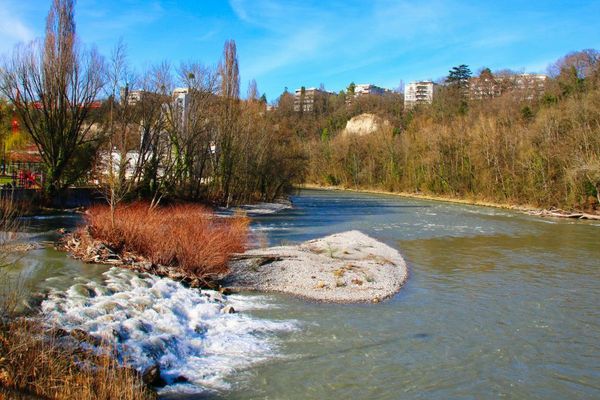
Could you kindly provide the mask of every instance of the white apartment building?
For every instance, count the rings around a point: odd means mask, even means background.
[[[122,88],[121,87],[120,92],[121,101],[127,101],[128,105],[132,106],[138,103],[147,92],[143,90],[128,90],[128,88]]]
[[[355,97],[363,95],[383,95],[392,91],[372,84],[359,84],[355,86],[354,93]]]
[[[172,95],[175,106],[175,111],[180,117],[181,127],[185,126],[187,114],[189,108],[190,102],[190,96],[188,88],[177,88],[173,90],[173,95]]]
[[[530,100],[542,94],[546,87],[547,76],[542,74],[519,74],[512,77],[511,82],[516,90],[522,93],[522,97],[528,100]]]
[[[544,91],[548,77],[542,74],[532,74],[524,73],[522,74],[515,74],[483,77],[475,77],[470,79],[469,84],[469,96],[471,100],[481,100],[487,98],[498,97],[507,92],[512,92],[518,97],[524,100],[530,100],[542,94]]]
[[[431,81],[420,81],[416,82],[412,82],[407,84],[405,88],[404,101],[405,108],[409,108],[413,107],[418,104],[431,104],[433,99],[435,88],[438,85]]]

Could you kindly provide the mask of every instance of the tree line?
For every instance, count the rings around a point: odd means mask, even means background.
[[[410,109],[403,109],[399,95],[367,96],[347,101],[348,91],[323,99],[323,105],[308,113],[292,113],[288,93],[280,96],[278,113],[283,125],[302,138],[308,161],[305,181],[322,185],[428,194],[548,207],[583,208],[596,208],[600,202],[600,56],[596,50],[585,50],[568,54],[549,67],[549,78],[542,82],[519,82],[529,77],[507,70],[493,72],[485,67],[474,79],[467,65],[455,66],[441,82],[431,104],[422,104]],[[360,136],[345,134],[342,129],[350,118],[364,112],[372,113],[388,120],[391,124],[370,135]],[[472,84],[478,85],[474,96]]]

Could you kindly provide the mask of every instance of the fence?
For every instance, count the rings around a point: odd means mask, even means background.
[[[44,180],[42,164],[38,163],[12,161],[10,162],[2,162],[0,172],[0,186],[10,188],[24,188],[31,189],[42,188]]]

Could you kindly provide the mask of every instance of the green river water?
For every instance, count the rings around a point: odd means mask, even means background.
[[[194,394],[164,394],[168,399],[458,399],[600,399],[600,223],[537,218],[510,211],[381,195],[305,190],[292,197],[294,207],[272,214],[255,214],[253,228],[271,244],[293,243],[351,229],[359,230],[399,250],[409,264],[409,280],[397,296],[380,304],[341,305],[316,303],[281,295],[267,295],[269,307],[250,309],[246,313],[253,318],[271,321],[293,321],[297,329],[274,334],[275,356],[236,369],[225,377],[228,387]],[[78,276],[97,280],[109,268],[83,264],[51,249],[31,251],[12,271],[26,277],[32,291],[67,290]],[[32,238],[52,239],[51,228],[75,225],[76,217],[29,220]],[[243,294],[241,300],[263,299],[263,295]]]

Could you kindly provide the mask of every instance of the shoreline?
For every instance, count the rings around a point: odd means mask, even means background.
[[[530,205],[520,205],[505,203],[500,203],[489,201],[464,198],[457,198],[446,196],[424,194],[405,192],[393,192],[375,189],[359,189],[347,188],[339,186],[326,186],[315,184],[301,184],[294,187],[296,189],[335,191],[355,193],[390,195],[407,198],[467,205],[477,206],[516,211],[532,216],[576,219],[591,220],[600,220],[600,214],[592,214],[579,211],[570,212],[552,208],[546,209]]]
[[[54,248],[65,252],[71,257],[87,263],[103,264],[171,279],[192,288],[217,290],[223,294],[246,291],[267,293],[278,292],[322,303],[377,303],[392,297],[400,291],[408,278],[408,268],[404,259],[398,251],[358,231],[354,230],[339,233],[293,245],[251,249],[239,254],[234,254],[228,263],[229,272],[209,285],[180,267],[156,265],[133,253],[116,253],[105,243],[87,236],[82,237],[72,233],[66,233]]]

